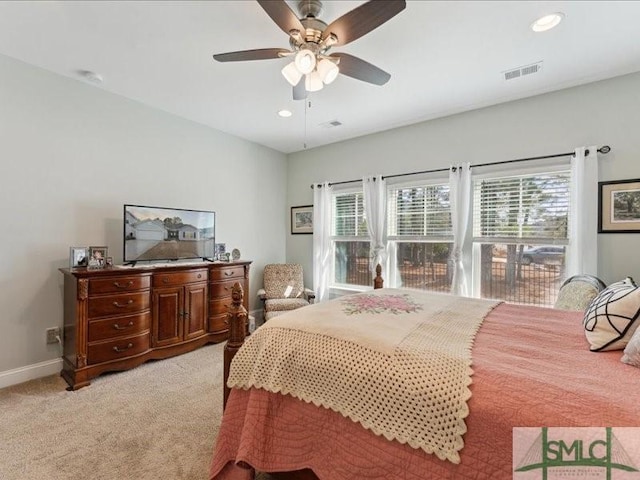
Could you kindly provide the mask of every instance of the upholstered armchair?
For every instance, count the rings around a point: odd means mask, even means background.
[[[263,303],[264,321],[268,321],[269,319],[281,314],[313,303],[315,296],[313,291],[304,287],[302,266],[298,264],[269,264],[264,267],[263,280],[264,287],[258,291],[258,296]]]
[[[563,282],[559,291],[557,299],[553,307],[559,309],[585,311],[591,302],[606,286],[603,281],[595,276],[586,274],[582,274],[572,276]]]

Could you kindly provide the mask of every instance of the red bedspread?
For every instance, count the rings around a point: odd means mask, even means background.
[[[251,471],[238,465],[248,464],[261,471],[289,471],[311,468],[321,480],[386,479],[512,479],[512,428],[516,426],[640,426],[640,369],[620,363],[621,351],[591,353],[581,328],[581,313],[502,304],[487,316],[477,336],[473,350],[473,380],[469,414],[460,465],[456,465],[407,446],[380,437],[336,413],[292,398],[257,389],[232,391],[222,422],[210,470],[210,479],[251,479]]]

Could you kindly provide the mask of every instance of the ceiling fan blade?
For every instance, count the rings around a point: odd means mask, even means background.
[[[343,53],[335,53],[330,55],[330,57],[339,58],[339,63],[338,65],[340,73],[353,78],[377,85],[383,85],[387,83],[391,76],[390,74],[375,66],[357,57]]]
[[[292,51],[280,48],[267,48],[265,49],[257,49],[224,53],[212,55],[214,59],[220,62],[241,61],[259,60],[281,58],[281,54],[290,54]]]
[[[307,98],[307,91],[306,91],[304,78],[302,78],[298,83],[298,84],[293,87],[293,100],[303,100]]]
[[[406,5],[406,0],[371,0],[340,17],[327,26],[322,35],[323,41],[332,33],[337,37],[338,41],[333,45],[338,46],[344,45],[353,41],[368,33],[381,25],[405,9]]]
[[[260,5],[270,17],[288,36],[291,30],[297,30],[304,35],[305,29],[295,13],[291,9],[284,0],[257,0]]]

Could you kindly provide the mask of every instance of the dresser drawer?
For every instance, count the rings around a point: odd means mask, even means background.
[[[87,352],[88,364],[95,364],[125,358],[142,353],[148,350],[150,343],[149,339],[150,335],[147,331],[146,333],[140,335],[123,338],[111,341],[89,344]]]
[[[228,280],[230,281],[210,282],[209,285],[209,289],[211,298],[230,297],[233,285],[239,281],[237,280]],[[240,283],[243,284],[242,280]]]
[[[153,279],[153,287],[172,286],[176,286],[203,281],[207,281],[207,270],[205,269],[198,270],[172,273],[164,273],[154,274]]]
[[[106,316],[127,314],[140,312],[150,308],[150,292],[142,292],[114,295],[109,295],[101,297],[90,297],[88,301],[88,314],[89,318],[94,318]]]
[[[227,314],[229,307],[232,303],[232,297],[227,297],[209,301],[209,315]]]
[[[219,315],[210,316],[208,320],[208,331],[211,333],[215,333],[225,331],[229,329],[227,321],[227,314]]]
[[[100,341],[123,336],[128,336],[142,332],[150,329],[151,315],[150,310],[141,314],[113,317],[105,319],[92,321],[89,323],[88,340],[90,342]]]
[[[95,279],[91,279],[89,282],[89,295],[90,295],[125,292],[147,289],[150,287],[150,278],[149,274],[144,276],[126,276]]]
[[[210,280],[220,280],[239,279],[244,278],[244,274],[245,270],[243,266],[227,266],[229,267],[212,268],[210,271]]]

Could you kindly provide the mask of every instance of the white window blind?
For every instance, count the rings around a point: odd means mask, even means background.
[[[388,234],[390,238],[399,240],[410,237],[428,237],[436,239],[450,238],[452,234],[451,215],[448,184],[441,184],[437,185],[403,186],[390,187],[388,191]]]
[[[514,238],[519,240],[515,243],[547,243],[566,244],[569,218],[570,196],[570,173],[566,171],[558,172],[480,179],[474,180],[473,232],[474,240],[483,242],[502,241],[513,243]]]
[[[366,220],[364,210],[364,201],[362,192],[353,192],[351,193],[339,193],[334,195],[333,200],[333,230],[332,235],[335,237],[368,237]]]

